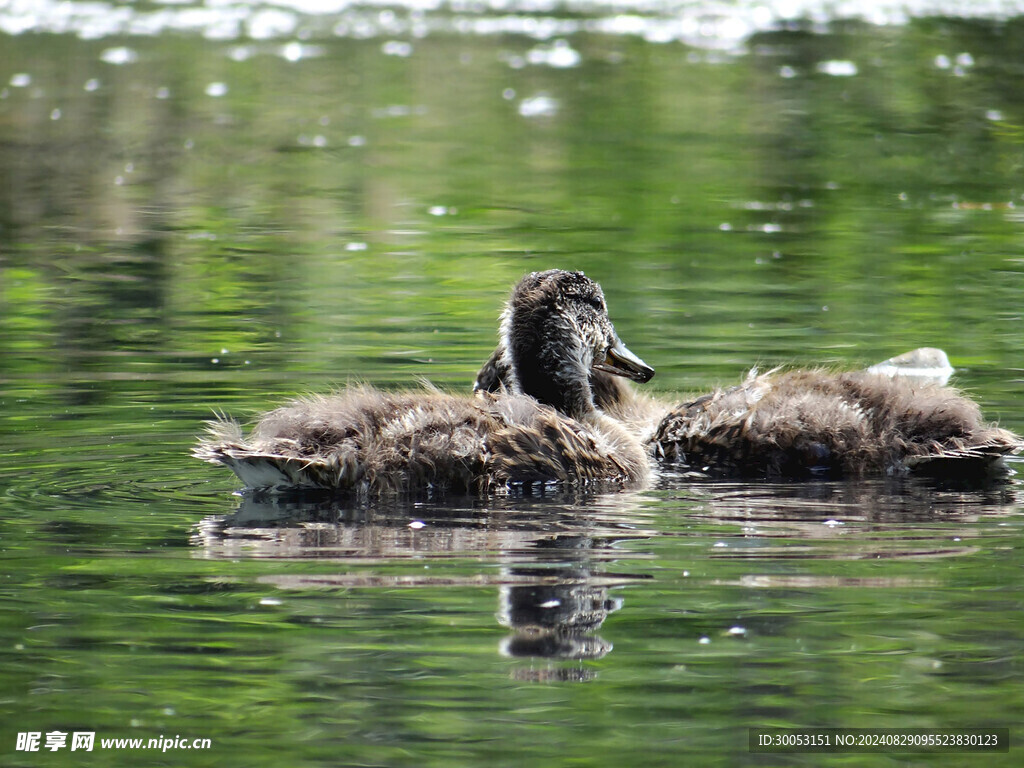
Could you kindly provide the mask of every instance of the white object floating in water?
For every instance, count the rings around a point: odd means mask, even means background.
[[[956,370],[951,366],[948,356],[943,350],[936,348],[923,347],[891,358],[869,367],[868,372],[887,375],[892,377],[899,376],[913,378],[945,385]]]
[[[424,528],[427,525],[423,521],[415,520],[408,525],[408,527],[417,530]]]
[[[32,80],[31,76],[27,73],[17,73],[12,75],[10,79],[9,84],[13,87],[21,88],[26,87],[31,84]]]
[[[228,86],[222,82],[212,82],[206,86],[205,91],[207,96],[218,98],[228,94]]]
[[[746,635],[747,631],[745,628],[737,625],[732,627],[728,630],[728,634],[734,636],[742,636]]]

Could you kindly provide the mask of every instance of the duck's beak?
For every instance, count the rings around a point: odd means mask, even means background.
[[[615,345],[609,348],[603,361],[595,364],[592,368],[612,374],[625,377],[633,381],[644,383],[650,380],[655,375],[655,370],[629,350],[620,340],[616,339]]]

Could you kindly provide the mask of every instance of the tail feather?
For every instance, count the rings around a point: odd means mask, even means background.
[[[264,450],[245,441],[240,424],[220,415],[216,420],[208,421],[206,434],[193,449],[192,455],[201,460],[215,464],[221,464],[231,469],[247,488],[355,488],[361,479],[356,463],[341,454],[312,460],[308,457],[286,455],[280,452]]]

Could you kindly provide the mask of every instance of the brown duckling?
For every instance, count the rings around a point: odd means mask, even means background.
[[[200,459],[229,466],[248,488],[353,490],[370,494],[433,489],[482,492],[516,483],[609,481],[631,485],[643,484],[649,475],[648,453],[632,434],[595,407],[588,374],[595,369],[645,383],[655,372],[621,343],[609,318],[602,288],[581,273],[553,270],[529,274],[516,285],[501,317],[501,337],[508,387],[502,392],[469,398],[435,391],[388,393],[360,386],[339,394],[301,399],[264,415],[247,438],[235,422],[224,419],[211,423],[209,433],[192,452]]]
[[[740,386],[718,390],[678,406],[662,418],[650,442],[657,456],[713,475],[782,478],[857,476],[885,474],[926,473],[950,477],[983,479],[997,474],[1001,458],[1024,448],[1024,444],[1016,434],[984,422],[978,406],[954,388],[908,376],[893,376],[871,371],[835,372],[819,369],[751,373]]]

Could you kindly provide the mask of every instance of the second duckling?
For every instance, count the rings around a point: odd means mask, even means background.
[[[824,370],[798,370],[750,375],[741,385],[716,391],[680,405],[662,417],[649,443],[659,457],[714,475],[780,478],[827,477],[925,473],[967,479],[981,479],[998,476],[1003,456],[1021,451],[1024,445],[1016,434],[985,422],[977,405],[953,388],[907,376],[892,376],[868,370],[838,373]]]

